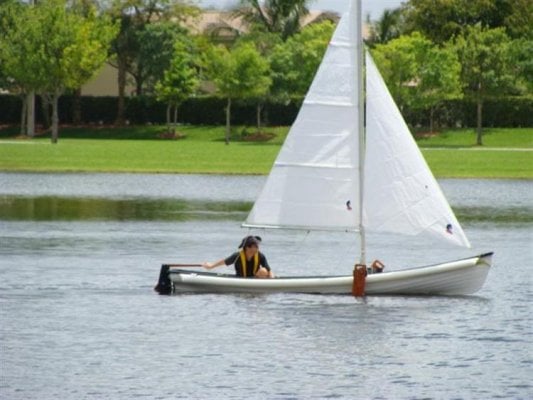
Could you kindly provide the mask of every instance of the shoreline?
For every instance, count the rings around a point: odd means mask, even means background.
[[[0,174],[58,174],[73,175],[77,174],[82,175],[87,174],[102,175],[106,174],[143,175],[183,175],[190,176],[194,175],[203,176],[238,176],[247,177],[245,176],[255,177],[262,176],[267,177],[269,173],[252,173],[230,172],[215,172],[181,171],[133,170],[73,170],[62,170],[44,169],[40,170],[24,169],[0,169]],[[434,175],[435,179],[440,180],[500,180],[505,181],[509,180],[520,181],[533,181],[533,177],[509,177],[487,176],[448,176]]]

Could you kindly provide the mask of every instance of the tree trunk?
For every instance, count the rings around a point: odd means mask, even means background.
[[[116,125],[121,126],[125,125],[125,116],[124,118],[125,110],[125,98],[126,76],[126,62],[119,55],[118,60],[118,95],[117,116],[115,122]]]
[[[178,113],[178,104],[175,104],[174,107],[174,115],[173,128],[172,132],[175,136],[176,132],[177,125]]]
[[[482,113],[483,103],[481,99],[478,99],[477,104],[477,126],[476,130],[477,134],[477,139],[476,144],[481,146],[483,144],[482,141]]]
[[[75,90],[73,98],[73,124],[78,125],[82,124],[81,123],[81,88]]]
[[[261,117],[262,105],[263,104],[259,103],[257,105],[257,127],[259,133],[261,129]]]
[[[167,129],[167,133],[170,133],[171,131],[171,103],[168,103],[167,106],[166,115]]]
[[[54,93],[53,97],[52,98],[52,127],[51,142],[55,145],[58,141],[58,125],[59,121],[58,114],[58,105],[59,93]]]
[[[433,107],[430,107],[430,132],[432,135],[434,128],[434,115],[435,107],[431,106]]]
[[[26,121],[26,132],[28,137],[33,138],[35,134],[35,91],[31,91],[27,94],[26,107],[27,114]]]
[[[50,128],[52,124],[51,119],[51,102],[49,97],[45,95],[41,95],[41,104],[43,123],[43,127],[45,130]]]
[[[143,79],[139,77],[135,77],[136,90],[136,94],[137,96],[141,96],[143,92],[143,83],[144,85]]]
[[[231,117],[231,98],[228,98],[226,110],[226,128],[225,141],[226,145],[228,145],[230,141],[231,129],[230,121]]]
[[[28,99],[27,95],[22,95],[24,96],[21,96],[22,103],[21,118],[20,135],[26,135],[27,133],[26,129],[27,113],[27,109]]]

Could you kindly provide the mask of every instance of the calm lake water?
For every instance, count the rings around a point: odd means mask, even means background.
[[[408,237],[369,235],[369,258],[380,258],[390,270],[448,260],[495,250],[494,266],[483,289],[472,297],[370,297],[360,301],[347,296],[277,295],[189,295],[159,296],[152,291],[161,263],[214,261],[230,254],[248,231],[240,227],[265,177],[100,174],[0,174],[0,398],[5,399],[216,399],[312,399],[335,398],[358,399],[533,399],[533,353],[532,349],[533,181],[444,180],[440,183],[474,247],[466,251]],[[353,234],[258,231],[270,263],[278,275],[350,273],[359,248]]]

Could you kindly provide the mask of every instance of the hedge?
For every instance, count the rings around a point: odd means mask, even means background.
[[[483,127],[533,127],[533,97],[506,97],[505,98],[490,100],[483,103]],[[434,114],[434,118],[437,126],[446,127],[475,127],[477,124],[477,106],[474,102],[467,100],[452,100],[443,102],[436,110]],[[425,127],[429,126],[429,110],[403,110],[404,119],[412,126],[418,126]]]
[[[508,97],[485,102],[483,110],[483,127],[533,127],[533,97]],[[179,109],[179,121],[183,123],[202,125],[220,125],[225,123],[225,100],[213,97],[199,97],[187,100]],[[466,100],[445,101],[435,113],[436,126],[445,127],[474,127],[476,123],[476,104]],[[166,105],[149,96],[126,98],[126,118],[131,124],[164,123],[166,116]],[[116,119],[117,97],[99,97],[81,96],[82,123],[111,124]],[[296,98],[287,104],[283,104],[267,101],[263,109],[263,123],[270,126],[289,125],[294,121],[302,100]],[[18,124],[20,119],[21,101],[20,97],[9,95],[0,95],[0,124]],[[232,123],[240,125],[256,125],[256,105],[237,101],[232,106]],[[402,111],[409,125],[416,127],[429,127],[429,110],[411,110],[407,109]],[[60,98],[59,107],[59,115],[61,123],[73,123],[73,96],[65,95]],[[38,105],[36,115],[37,123],[42,122],[42,109]]]

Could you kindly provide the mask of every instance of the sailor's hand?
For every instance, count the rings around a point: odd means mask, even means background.
[[[213,263],[205,262],[202,264],[202,268],[203,267],[207,269],[210,269],[214,268],[214,264]]]

